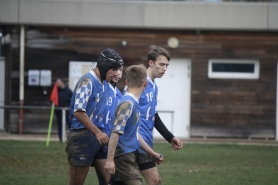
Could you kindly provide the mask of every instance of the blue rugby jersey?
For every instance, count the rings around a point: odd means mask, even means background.
[[[74,112],[78,111],[79,110],[86,112],[86,113],[90,119],[95,125],[97,127],[101,129],[105,128],[104,127],[102,121],[103,116],[103,112],[105,108],[106,100],[107,95],[108,97],[108,85],[106,81],[103,81],[103,85],[97,76],[92,70],[81,77],[77,83],[73,92],[73,95],[71,100],[70,109],[70,113],[72,120],[72,124],[70,129],[78,129],[85,128],[83,124],[79,122],[79,120],[74,116]]]
[[[112,125],[112,120],[114,116],[115,112],[115,110],[119,102],[122,97],[122,95],[118,88],[117,87],[113,87],[110,83],[107,84],[109,85],[108,92],[108,96],[106,106],[103,115],[104,130],[107,135],[110,136]]]
[[[153,148],[153,132],[155,117],[155,115],[157,112],[156,108],[157,104],[157,100],[158,88],[154,81],[148,76],[147,79],[148,81],[147,86],[141,95],[139,102],[140,106],[140,118],[141,124],[139,132],[142,137],[147,144],[152,148]],[[140,148],[138,152],[146,154],[144,150]]]
[[[115,118],[113,122],[114,124],[113,123],[112,133],[118,133],[120,134],[118,144],[116,148],[115,155],[115,157],[136,151],[140,146],[138,134],[138,132],[140,124],[140,108],[138,99],[132,94],[130,93],[126,93],[122,98],[119,103],[115,112]]]

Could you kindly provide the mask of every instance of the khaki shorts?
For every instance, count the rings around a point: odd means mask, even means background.
[[[142,183],[142,181],[139,168],[137,163],[135,151],[127,154],[116,157],[114,160],[116,166],[116,170],[115,175],[114,174],[111,178],[111,185],[123,184],[124,185],[141,185]]]

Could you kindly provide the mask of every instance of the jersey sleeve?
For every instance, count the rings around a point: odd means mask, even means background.
[[[80,85],[76,88],[76,92],[74,108],[74,112],[79,111],[77,110],[86,111],[86,109],[88,102],[90,96],[93,88],[92,82],[87,78],[84,78],[80,83]]]
[[[116,117],[113,125],[112,132],[115,133],[124,134],[125,127],[128,120],[132,112],[132,103],[127,101],[122,103],[118,106],[117,111]]]

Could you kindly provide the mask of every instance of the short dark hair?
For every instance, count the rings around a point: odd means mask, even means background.
[[[143,84],[147,77],[147,75],[146,68],[144,66],[140,65],[131,65],[133,66],[129,66],[125,71],[126,75],[126,79],[128,82],[128,86],[132,88],[135,87],[139,87]]]
[[[151,60],[154,62],[156,61],[158,57],[162,55],[166,57],[168,60],[169,62],[170,60],[170,53],[165,49],[159,46],[153,45],[151,45],[150,48],[150,50],[148,54],[148,61]]]

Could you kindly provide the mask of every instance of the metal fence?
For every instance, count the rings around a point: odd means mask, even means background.
[[[52,107],[50,106],[27,106],[11,105],[2,105],[4,106],[0,106],[0,109],[23,109],[40,110],[51,110]],[[69,110],[69,107],[55,107],[55,110],[62,110],[62,142],[65,142],[66,140],[66,111]],[[24,120],[19,120],[19,122],[22,121]]]
[[[0,104],[0,109],[23,109],[40,110],[51,110],[52,107],[50,106],[27,106],[11,105],[7,105],[1,106]],[[55,110],[62,110],[62,142],[65,142],[66,140],[66,111],[69,110],[69,107],[55,107]],[[171,126],[170,130],[173,131],[174,116],[174,111],[157,111],[162,114],[165,113],[170,113],[171,115]],[[21,121],[23,121],[22,119]],[[20,120],[19,121],[20,123]]]

